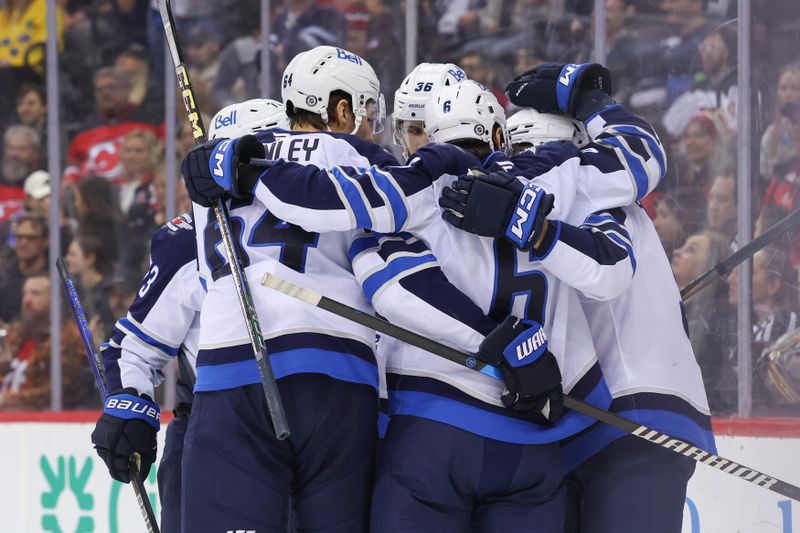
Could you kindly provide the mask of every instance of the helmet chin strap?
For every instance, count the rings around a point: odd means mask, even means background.
[[[352,132],[350,133],[355,136],[360,127],[363,116],[364,115],[356,114],[355,117],[355,126]]]

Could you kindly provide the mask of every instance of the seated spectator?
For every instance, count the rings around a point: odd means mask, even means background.
[[[46,95],[43,86],[35,84],[23,84],[17,92],[16,105],[16,112],[19,123],[33,128],[40,136],[40,143],[44,148],[47,144],[46,140],[47,126],[47,112]]]
[[[23,208],[24,202],[24,181],[32,172],[40,167],[41,140],[39,135],[31,126],[21,125],[16,125],[8,128],[3,135],[3,156],[0,168],[0,223],[6,221],[15,213]]]
[[[129,94],[129,101],[139,107],[140,113],[147,118],[149,122],[158,123],[164,118],[164,94],[162,82],[151,75],[151,68],[148,50],[139,44],[132,44],[118,54],[113,65],[116,69],[127,76],[131,84],[131,90]]]
[[[751,353],[753,360],[753,398],[756,414],[767,415],[776,403],[767,386],[768,381],[767,370],[768,359],[764,353],[779,337],[798,326],[797,305],[797,273],[790,265],[787,253],[778,246],[769,245],[753,255],[752,270],[752,288],[753,332]],[[714,396],[720,399],[722,403],[718,411],[734,412],[737,404],[738,381],[736,335],[729,340],[730,349],[728,361],[723,367],[722,377]],[[729,289],[729,302],[735,308],[738,302],[739,270],[737,267],[728,277]]]
[[[125,135],[134,130],[148,130],[159,136],[161,130],[154,124],[162,121],[164,117],[148,117],[141,114],[140,108],[130,102],[129,97],[131,86],[129,78],[114,68],[106,67],[97,71],[94,79],[95,113],[85,121],[80,133],[73,138],[68,149],[67,160],[69,167],[65,172],[65,180],[71,182],[90,176],[99,176],[113,180],[119,178],[123,170],[119,155],[119,147]]]
[[[51,378],[50,373],[51,354],[50,321],[50,279],[45,273],[39,273],[26,279],[22,288],[21,317],[9,325],[6,341],[6,350],[12,360],[0,362],[0,371],[4,376],[0,386],[0,407],[5,410],[44,410],[50,407]],[[99,401],[87,363],[81,339],[69,313],[63,313],[64,318],[61,327],[61,365],[63,404],[67,409],[94,407]]]
[[[716,177],[711,187],[708,198],[708,206],[707,213],[706,228],[712,231],[717,232],[727,237],[731,243],[737,232],[737,182],[736,175],[724,174]]]
[[[120,148],[120,160],[122,164],[123,171],[117,184],[119,203],[120,208],[123,213],[127,213],[132,203],[149,203],[149,186],[153,179],[156,167],[162,158],[163,149],[158,139],[152,132],[145,130],[135,130],[125,135]]]
[[[97,237],[80,235],[71,242],[65,257],[70,275],[74,277],[87,318],[92,326],[92,331],[105,333],[97,338],[105,338],[109,335],[115,319],[109,304],[109,298],[111,293],[113,265],[109,253],[109,248]]]
[[[496,73],[488,63],[484,55],[480,53],[469,52],[461,56],[457,63],[464,71],[468,79],[477,81],[487,87],[494,95],[497,99],[499,104],[506,108],[509,104],[509,100],[504,92],[504,88],[496,83]]]
[[[727,25],[719,28],[706,36],[699,48],[702,70],[694,75],[692,87],[677,98],[665,113],[663,121],[665,128],[671,135],[676,136],[683,130],[690,119],[703,110],[712,110],[718,112],[731,132],[736,130],[737,80],[736,55],[736,36],[732,25]]]
[[[718,279],[705,288],[702,294],[697,295],[684,304],[689,336],[696,358],[701,369],[706,390],[710,391],[718,384],[724,363],[727,359],[726,342],[730,334],[735,334],[736,326],[732,324],[728,298],[727,284],[724,280]],[[729,240],[724,236],[709,230],[689,236],[684,245],[673,252],[672,269],[679,287],[684,287],[702,273],[711,268],[730,254]]]
[[[27,66],[35,68],[41,67],[44,60],[44,46],[47,39],[46,10],[46,0],[6,0],[0,7],[0,67],[20,67]],[[57,37],[59,41],[59,46],[63,44],[61,39],[62,23],[62,11],[61,6],[57,4]]]
[[[75,211],[77,215],[78,231],[80,235],[97,237],[110,251],[112,261],[116,261],[120,257],[118,251],[125,248],[123,217],[119,209],[116,195],[108,181],[102,178],[93,177],[80,181],[74,188]]]
[[[16,222],[13,228],[13,236],[14,242],[13,255],[4,258],[0,267],[0,321],[8,322],[18,317],[22,285],[24,279],[47,270],[48,266],[47,257],[48,235],[46,222],[44,218],[31,215],[23,215]]]
[[[800,142],[797,138],[797,124],[795,107],[800,105],[800,63],[793,63],[783,68],[778,79],[776,103],[772,123],[768,126],[761,139],[760,152],[760,174],[765,180],[774,177],[777,167],[797,157]]]
[[[693,190],[705,196],[709,192],[713,179],[725,162],[727,153],[727,128],[716,113],[704,111],[692,117],[681,134],[679,141],[679,152],[673,159],[669,174],[671,178],[665,186],[666,191],[673,192],[679,189]]]
[[[653,223],[668,257],[672,257],[674,250],[682,246],[688,236],[698,232],[702,225],[703,213],[702,197],[692,191],[686,191],[675,196],[662,194],[654,201],[656,213]]]
[[[39,170],[34,172],[26,179],[24,184],[25,200],[25,213],[48,220],[50,215],[51,194],[50,177],[46,171]],[[62,251],[66,250],[69,244],[72,240],[73,228],[64,216],[63,209],[60,209],[60,243]]]

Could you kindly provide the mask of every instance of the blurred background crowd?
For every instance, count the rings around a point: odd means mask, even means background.
[[[116,318],[124,315],[147,268],[150,234],[170,216],[191,209],[179,177],[175,205],[167,205],[168,161],[180,160],[194,143],[179,102],[175,143],[166,143],[164,28],[151,0],[58,0],[57,36],[46,35],[45,0],[0,0],[0,346],[0,409],[47,409],[50,401],[50,292],[48,234],[56,231],[97,341],[107,338]],[[655,125],[670,155],[667,178],[643,203],[654,222],[680,287],[743,245],[738,236],[739,150],[749,149],[752,161],[748,190],[753,235],[757,235],[796,208],[800,171],[800,7],[798,0],[751,0],[750,43],[751,145],[742,148],[737,130],[739,29],[737,0],[605,0],[605,23],[598,24],[594,0],[419,0],[416,4],[415,62],[454,62],[493,91],[510,115],[514,111],[502,89],[513,76],[544,61],[585,62],[597,57],[596,26],[604,27],[605,61],[613,74],[614,98]],[[284,67],[295,54],[321,44],[339,45],[364,57],[377,70],[390,112],[394,92],[406,74],[406,28],[408,12],[405,0],[172,0],[188,70],[206,119],[228,104],[260,96],[280,99],[279,80]],[[687,323],[715,416],[728,416],[737,411],[739,339],[752,343],[752,412],[757,415],[800,415],[800,364],[789,359],[773,362],[765,349],[797,325],[800,233],[794,228],[752,258],[752,332],[740,333],[737,326],[738,271],[685,303]],[[98,402],[77,331],[65,311],[61,331],[63,407],[96,407]],[[57,188],[52,188],[47,159],[46,38],[58,38],[61,168]],[[48,227],[49,203],[59,202],[59,227]],[[269,6],[270,33],[262,35],[261,6]],[[262,77],[263,53],[269,53],[270,73]],[[165,156],[166,145],[175,146],[175,158]],[[381,140],[391,151],[391,130]]]

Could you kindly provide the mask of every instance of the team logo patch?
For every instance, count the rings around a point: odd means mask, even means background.
[[[313,95],[308,95],[306,98],[306,103],[307,105],[312,107],[316,105],[318,101],[317,97]]]
[[[484,126],[479,124],[474,126],[474,130],[475,134],[479,136],[485,135],[486,131],[486,130]]]

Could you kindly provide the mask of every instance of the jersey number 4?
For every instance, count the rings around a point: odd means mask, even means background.
[[[254,225],[246,239],[244,237],[244,223],[240,217],[230,216],[230,226],[235,248],[242,268],[249,266],[250,259],[242,244],[243,240],[250,247],[280,246],[279,262],[292,269],[302,273],[305,269],[307,249],[316,246],[320,235],[304,231],[299,227],[282,221],[267,211]],[[205,258],[215,281],[231,273],[222,245],[222,239],[218,224],[213,215],[213,211],[209,211],[209,219],[204,232],[204,240]]]

